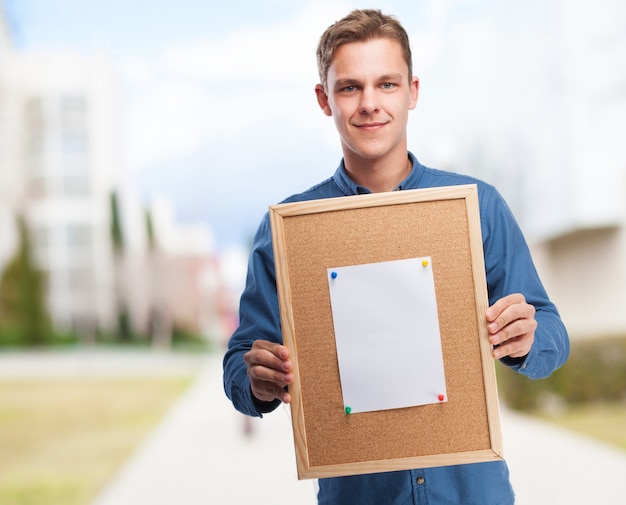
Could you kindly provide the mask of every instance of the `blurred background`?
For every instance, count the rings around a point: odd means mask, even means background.
[[[421,78],[420,98],[409,124],[409,147],[423,164],[481,177],[501,190],[525,232],[546,287],[559,308],[574,342],[572,361],[550,381],[529,384],[501,370],[499,384],[511,407],[557,415],[569,405],[610,405],[624,416],[626,393],[626,4],[621,0],[505,0],[392,0],[376,2],[281,0],[215,2],[124,0],[0,0],[0,354],[13,358],[25,350],[141,349],[219,353],[236,323],[238,298],[243,286],[248,245],[267,206],[331,176],[342,156],[332,121],[319,112],[313,89],[318,78],[314,51],[323,29],[353,8],[376,7],[399,18],[411,36],[415,74]],[[626,435],[621,429],[616,443],[626,449]],[[198,371],[195,364],[187,369],[191,377]]]

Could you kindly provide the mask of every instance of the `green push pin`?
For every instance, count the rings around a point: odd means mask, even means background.
[[[344,410],[345,410],[345,414],[350,414],[352,410],[350,406],[346,406]]]

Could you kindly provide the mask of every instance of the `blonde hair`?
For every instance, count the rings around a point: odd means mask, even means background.
[[[328,27],[321,37],[317,49],[317,64],[321,84],[326,90],[326,83],[329,68],[336,50],[343,44],[354,42],[362,42],[377,38],[387,38],[397,41],[401,46],[404,58],[408,67],[410,81],[412,77],[412,57],[408,35],[403,27],[394,17],[382,14],[381,10],[365,9],[363,10],[355,10],[340,20]]]

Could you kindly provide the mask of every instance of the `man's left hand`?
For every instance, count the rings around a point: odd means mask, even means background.
[[[493,354],[494,358],[498,359],[508,356],[514,358],[522,357],[528,354],[534,341],[534,336],[537,325],[534,306],[527,303],[525,298],[522,294],[516,293],[501,298],[488,309],[486,313],[487,325],[490,343],[494,345]]]

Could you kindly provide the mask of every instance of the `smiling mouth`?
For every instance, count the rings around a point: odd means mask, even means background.
[[[354,125],[358,128],[366,130],[371,129],[378,129],[383,126],[387,123],[379,122],[375,122],[377,123],[367,123]]]

